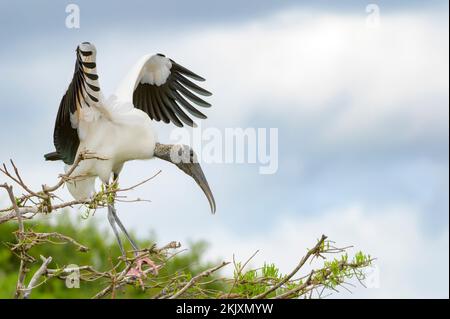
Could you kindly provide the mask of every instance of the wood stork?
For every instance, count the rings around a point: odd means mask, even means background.
[[[93,152],[96,158],[87,159],[79,163],[72,174],[76,179],[66,183],[71,195],[77,199],[88,199],[95,194],[95,181],[98,176],[105,185],[117,179],[125,162],[133,160],[143,160],[155,157],[174,163],[184,172],[193,178],[203,191],[208,199],[212,213],[216,210],[215,200],[205,177],[193,151],[190,147],[160,144],[152,125],[152,120],[173,124],[180,127],[184,124],[190,126],[196,125],[187,113],[198,118],[205,119],[205,115],[192,105],[189,101],[201,107],[210,107],[211,105],[194,94],[208,96],[212,94],[187,78],[204,82],[203,78],[161,54],[143,56],[129,72],[113,95],[106,99],[101,92],[96,65],[96,47],[88,42],[84,42],[76,48],[76,59],[73,79],[60,103],[54,130],[54,145],[57,151],[44,155],[46,160],[63,160],[67,172],[80,152]],[[118,217],[114,205],[109,205],[108,210],[108,218],[123,255],[125,252],[116,225],[121,229],[136,252],[138,247],[129,235]],[[180,151],[183,155],[183,160],[173,154],[180,155]]]

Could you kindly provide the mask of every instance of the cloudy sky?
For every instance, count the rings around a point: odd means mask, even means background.
[[[286,272],[295,265],[305,250],[323,233],[343,246],[352,245],[378,258],[379,287],[371,289],[355,288],[353,295],[343,292],[344,297],[449,297],[449,194],[449,42],[448,1],[376,1],[378,18],[367,7],[369,1],[221,1],[103,1],[72,1],[80,7],[80,29],[70,29],[65,26],[67,1],[1,1],[0,5],[0,71],[0,162],[13,158],[32,185],[51,184],[62,169],[62,164],[43,162],[42,154],[52,150],[53,125],[59,102],[72,76],[75,49],[78,43],[88,40],[96,45],[101,88],[106,96],[111,94],[130,66],[143,54],[162,52],[205,77],[205,85],[213,94],[207,120],[202,122],[203,128],[272,128],[278,128],[278,171],[271,175],[260,175],[258,164],[203,164],[204,170],[216,197],[218,212],[212,217],[206,200],[194,182],[171,165],[155,161],[127,163],[121,178],[122,185],[131,185],[161,169],[162,173],[155,180],[134,192],[132,196],[150,199],[152,203],[118,204],[118,212],[125,224],[142,238],[154,231],[161,242],[177,240],[187,245],[189,240],[204,239],[210,243],[209,258],[246,259],[256,250],[260,251],[253,263],[275,262]],[[161,142],[170,142],[172,127],[155,122]],[[99,227],[107,227],[105,212],[99,211],[94,218],[79,223],[99,222]]]

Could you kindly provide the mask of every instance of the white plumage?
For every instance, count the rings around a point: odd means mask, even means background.
[[[54,140],[56,151],[45,155],[46,160],[62,160],[66,165],[65,170],[68,171],[80,153],[88,153],[92,155],[79,163],[66,183],[69,190],[73,197],[80,200],[90,199],[95,194],[95,181],[98,176],[104,184],[110,183],[112,176],[117,178],[125,162],[133,160],[142,160],[156,157],[171,162],[194,179],[206,195],[214,214],[216,207],[213,195],[194,153],[189,147],[176,148],[172,145],[165,145],[158,143],[156,134],[152,126],[152,120],[161,121],[179,126],[187,125],[196,126],[190,115],[203,119],[207,117],[193,106],[190,102],[204,108],[211,105],[196,95],[208,96],[212,94],[189,80],[205,81],[202,77],[160,54],[143,56],[131,69],[118,88],[115,94],[106,99],[101,92],[96,67],[96,47],[86,41],[77,47],[75,69],[73,79],[61,101],[55,123]],[[127,232],[117,215],[113,204],[108,204],[108,219],[116,236],[123,255],[126,255],[119,236],[116,226],[123,230],[136,252],[138,248]],[[180,151],[185,155],[181,162],[171,157]]]
[[[157,140],[157,136],[152,126],[151,120],[147,114],[141,110],[134,107],[132,99],[132,94],[137,83],[146,83],[160,85],[166,81],[170,73],[171,63],[167,58],[156,55],[146,55],[131,69],[118,89],[116,93],[106,100],[102,93],[98,94],[98,102],[92,103],[90,108],[83,105],[71,118],[72,127],[77,129],[80,142],[77,155],[81,152],[94,152],[95,156],[102,159],[89,159],[81,162],[72,174],[77,178],[72,182],[68,182],[68,188],[73,197],[80,200],[91,197],[94,192],[95,176],[99,177],[103,183],[109,183],[112,173],[119,174],[125,161],[137,159],[149,159],[153,157],[153,153]],[[81,44],[80,49],[87,52],[89,51],[96,52],[95,47],[90,44]],[[95,61],[95,53],[85,60],[89,62]],[[66,172],[70,166],[66,164]],[[99,82],[89,81],[94,84]]]
[[[97,73],[96,60],[97,51],[94,45],[86,42],[78,45],[74,77],[60,104],[54,132],[56,152],[45,155],[48,160],[63,160],[66,164],[65,170],[68,170],[78,155],[83,152],[93,153],[95,158],[85,160],[78,164],[72,175],[73,180],[67,182],[68,189],[75,199],[89,199],[95,193],[94,184],[97,176],[105,184],[109,183],[113,174],[118,175],[127,161],[150,159],[154,156],[157,143],[157,135],[152,126],[152,120],[170,122],[178,126],[195,124],[183,110],[196,117],[206,118],[206,116],[193,107],[187,100],[203,107],[211,106],[190,91],[206,96],[212,94],[190,81],[188,77],[200,81],[204,79],[161,54],[143,56],[130,70],[118,87],[115,93],[106,99],[102,94]],[[182,166],[182,170],[193,177],[204,191],[208,184],[195,176],[204,174],[197,168]],[[161,154],[160,158],[171,161],[166,155]],[[212,196],[207,195],[211,203]]]

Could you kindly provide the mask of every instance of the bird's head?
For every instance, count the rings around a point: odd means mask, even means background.
[[[214,214],[216,210],[216,204],[211,190],[205,176],[199,163],[196,155],[192,148],[186,145],[166,145],[157,143],[155,149],[155,156],[170,162],[174,164],[185,173],[193,178],[203,191],[209,202],[211,208],[211,212]]]

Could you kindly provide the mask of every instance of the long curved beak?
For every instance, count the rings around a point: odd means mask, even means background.
[[[212,214],[216,213],[216,204],[211,190],[204,174],[199,163],[196,160],[195,154],[189,146],[185,145],[180,145],[164,144],[156,143],[154,151],[154,155],[159,158],[170,162],[175,165],[185,173],[193,178],[203,191],[209,202]],[[189,160],[185,161],[176,160],[172,160],[172,154],[176,154],[180,156],[185,155],[189,155]]]
[[[180,169],[188,175],[192,177],[202,190],[207,198],[209,202],[212,214],[216,213],[216,205],[215,200],[206,178],[203,172],[199,163],[185,163],[181,162],[176,164]]]

